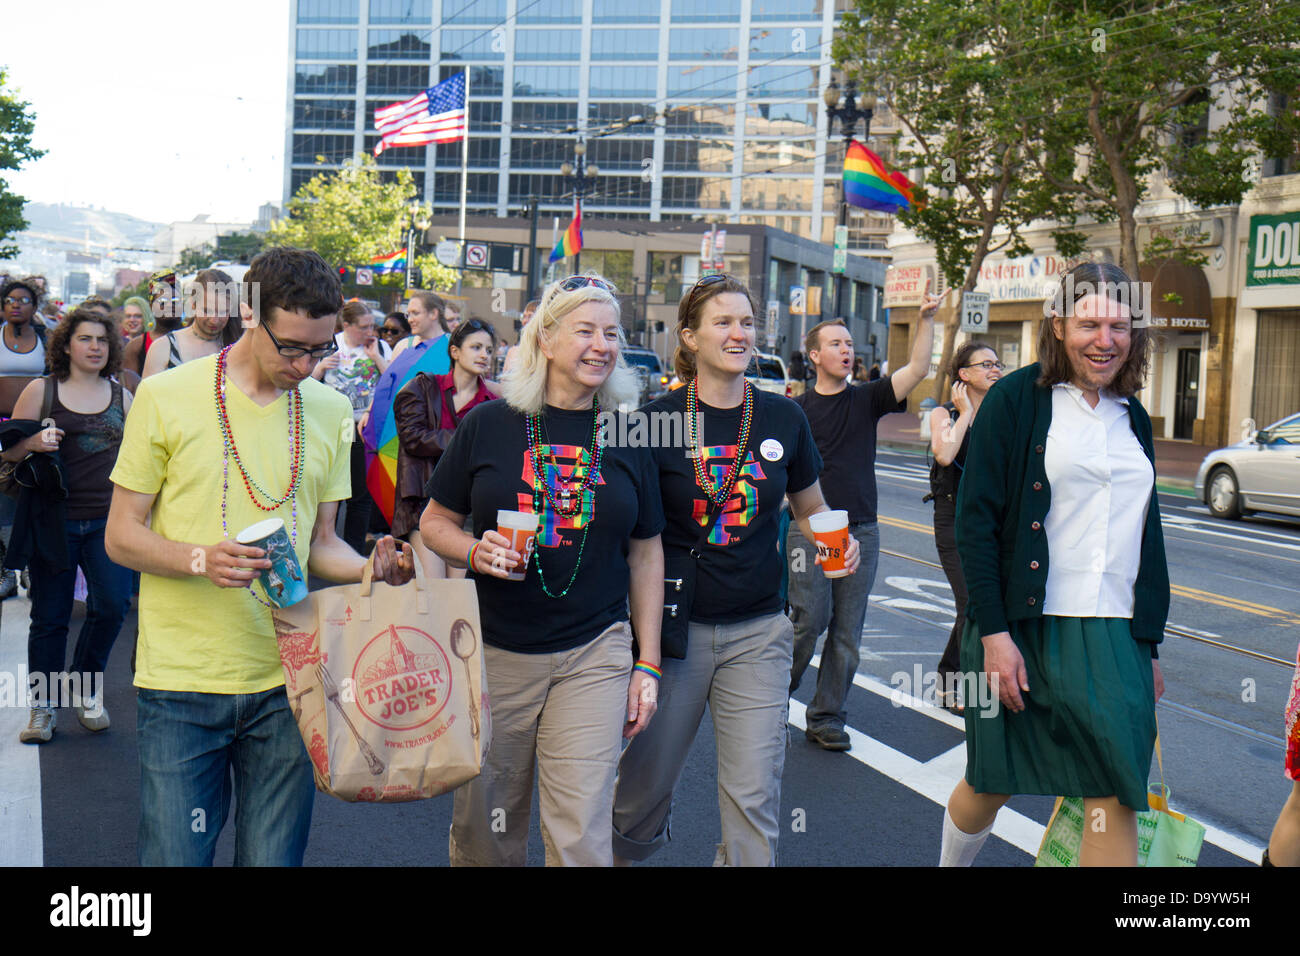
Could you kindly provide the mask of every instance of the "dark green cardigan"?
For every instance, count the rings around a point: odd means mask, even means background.
[[[958,494],[956,537],[969,596],[967,615],[977,622],[981,636],[1007,631],[1009,621],[1040,617],[1045,597],[1049,557],[1045,522],[1052,498],[1045,470],[1045,447],[1052,414],[1052,389],[1035,385],[1041,369],[1036,362],[999,380],[985,396],[971,430],[971,440]],[[1157,494],[1154,487],[1143,534],[1131,629],[1134,638],[1151,643],[1154,658],[1168,617],[1170,589]],[[1132,430],[1154,466],[1154,449],[1150,417],[1135,397],[1127,404]]]

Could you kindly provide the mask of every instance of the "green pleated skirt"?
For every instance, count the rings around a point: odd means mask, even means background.
[[[1030,692],[1021,694],[1027,709],[1015,714],[1003,707],[983,706],[989,691],[973,701],[971,684],[966,689],[967,782],[980,793],[1063,795],[1077,797],[1117,797],[1122,804],[1139,811],[1148,810],[1148,780],[1156,735],[1153,672],[1148,644],[1133,640],[1128,619],[1044,617],[1011,622],[1010,633],[1024,658]],[[968,674],[981,674],[985,657],[977,625],[968,619],[961,646],[961,670]]]

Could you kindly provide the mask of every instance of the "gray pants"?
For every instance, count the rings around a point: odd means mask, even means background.
[[[631,634],[627,622],[618,622],[584,647],[550,654],[522,654],[484,646],[492,720],[492,741],[481,774],[456,790],[449,847],[452,866],[521,866],[525,863],[535,765],[537,770],[542,836],[548,865],[611,866],[613,861],[608,823],[626,712],[631,666]]]
[[[615,792],[613,845],[615,854],[629,860],[644,860],[669,842],[672,796],[707,703],[716,735],[718,792],[722,837],[714,865],[775,866],[780,807],[780,784],[784,765],[793,629],[783,613],[726,625],[690,624],[686,660],[665,659],[657,712],[647,729],[634,738],[622,755]]]

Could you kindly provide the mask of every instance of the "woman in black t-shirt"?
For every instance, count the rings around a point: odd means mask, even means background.
[[[793,631],[780,597],[781,557],[777,548],[782,502],[788,495],[794,517],[811,541],[810,515],[827,510],[818,479],[823,464],[802,410],[790,398],[755,389],[744,377],[755,346],[754,303],[746,287],[734,278],[713,274],[698,281],[679,304],[677,375],[688,384],[644,408],[652,422],[681,420],[684,443],[654,448],[667,523],[664,535],[665,573],[664,663],[659,715],[647,731],[632,741],[621,759],[614,815],[614,846],[619,860],[643,860],[667,842],[672,794],[707,704],[716,732],[722,837],[718,860],[729,865],[774,865],[791,671]],[[853,572],[859,562],[858,544],[851,536],[845,564]],[[820,564],[819,556],[802,554],[790,558]]]
[[[941,679],[940,694],[943,706],[960,713],[956,692],[961,636],[965,623],[967,591],[955,540],[956,495],[969,443],[970,428],[984,396],[1001,375],[1004,367],[991,346],[979,341],[967,341],[954,354],[949,371],[952,382],[952,401],[936,407],[931,412],[931,450],[934,456],[930,477],[931,492],[927,498],[934,501],[934,532],[937,551],[955,599],[955,621],[937,670]]]
[[[55,706],[73,706],[81,724],[92,732],[107,729],[110,720],[103,706],[103,674],[130,603],[131,572],[110,560],[105,552],[104,534],[112,493],[109,477],[120,447],[130,396],[112,377],[120,370],[123,346],[115,320],[90,309],[76,309],[50,333],[48,344],[53,389],[49,412],[55,426],[35,433],[2,454],[7,461],[18,461],[28,454],[59,455],[69,491],[63,504],[64,525],[56,527],[35,526],[30,562],[31,624],[28,641],[29,673],[33,680],[33,699],[28,722],[19,735],[23,743],[48,743],[55,730]],[[84,570],[89,594],[86,613],[69,671],[76,675],[80,695],[69,701],[56,700],[54,675],[66,671],[66,645],[78,565]],[[24,389],[15,406],[14,418],[40,421],[47,379],[37,378]],[[53,547],[43,535],[63,536]]]
[[[481,775],[457,790],[450,843],[452,865],[522,865],[525,861],[534,762],[537,766],[542,829],[548,864],[610,865],[613,860],[609,825],[621,739],[642,732],[656,709],[663,577],[661,500],[653,461],[645,449],[615,444],[628,431],[608,416],[636,392],[636,379],[621,359],[623,337],[614,286],[597,276],[574,276],[550,285],[517,347],[519,360],[502,382],[504,399],[476,406],[458,425],[426,488],[430,500],[419,525],[425,544],[452,566],[470,566],[479,601],[492,720],[492,743]],[[498,531],[498,509],[538,515],[536,547],[521,556]],[[629,613],[637,632],[640,659],[633,663]],[[466,514],[472,518],[473,536],[462,531]],[[515,569],[524,569],[524,581],[507,580]]]

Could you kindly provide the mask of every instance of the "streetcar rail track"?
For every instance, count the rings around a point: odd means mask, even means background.
[[[1166,625],[1165,631],[1166,635],[1194,641],[1234,653],[1282,666],[1292,670],[1296,663],[1257,651],[1206,637],[1176,625]],[[943,571],[942,564],[892,550],[881,548],[880,553],[907,560]]]

